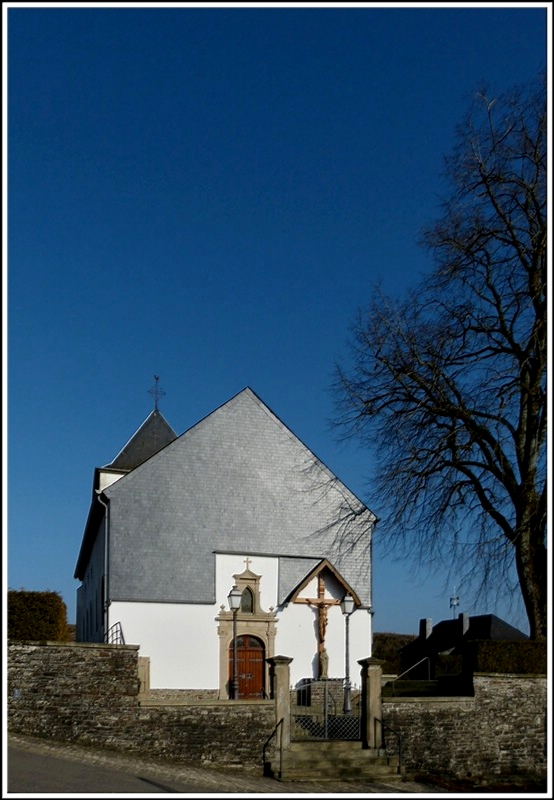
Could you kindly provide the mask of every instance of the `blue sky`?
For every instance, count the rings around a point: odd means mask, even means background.
[[[485,84],[493,94],[534,78],[546,64],[547,4],[408,7],[375,5],[287,7],[96,6],[34,7],[14,3],[7,7],[8,112],[4,132],[8,142],[8,247],[4,264],[7,304],[7,413],[8,569],[5,583],[14,588],[60,591],[74,622],[76,583],[73,574],[91,497],[94,467],[110,462],[152,409],[153,374],[166,392],[159,407],[180,434],[248,385],[379,516],[379,499],[371,490],[372,453],[340,442],[329,424],[335,412],[331,383],[335,363],[344,360],[356,309],[368,305],[377,280],[390,292],[401,292],[433,265],[418,245],[421,228],[438,217],[444,159],[473,93]],[[412,577],[407,566],[385,557],[377,539],[374,566],[375,630],[415,633],[420,617],[445,618],[452,616],[442,574]],[[522,609],[476,605],[461,593],[459,611],[496,613],[527,631]]]

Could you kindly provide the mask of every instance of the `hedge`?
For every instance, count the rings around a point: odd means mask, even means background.
[[[528,640],[474,640],[466,643],[463,650],[464,672],[478,672],[524,674],[547,674],[547,662],[546,643],[542,641]]]
[[[8,590],[8,639],[20,641],[53,641],[66,642],[70,640],[70,634],[67,622],[67,607],[59,593],[50,591]]]

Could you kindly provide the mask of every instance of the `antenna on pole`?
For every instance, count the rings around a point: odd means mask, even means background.
[[[154,400],[154,410],[157,411],[158,409],[159,399],[167,393],[159,387],[159,376],[154,374],[155,385],[147,392],[152,395]]]
[[[450,606],[453,610],[453,617],[455,620],[456,614],[456,609],[460,602],[459,597],[456,593],[456,587],[454,587],[453,595],[450,598]]]

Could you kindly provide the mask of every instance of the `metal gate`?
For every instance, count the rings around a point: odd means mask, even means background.
[[[344,681],[340,679],[327,679],[321,680],[303,679],[291,693],[291,740],[324,739],[361,740],[360,707],[360,695],[358,691],[353,691],[351,697],[350,710],[345,711]]]

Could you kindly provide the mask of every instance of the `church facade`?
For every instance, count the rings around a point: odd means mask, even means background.
[[[250,388],[246,388],[178,437],[157,407],[110,464],[95,469],[92,500],[75,571],[80,584],[77,593],[77,641],[118,641],[141,646],[139,654],[150,659],[150,688],[216,690],[220,698],[231,697],[234,677],[240,698],[265,697],[268,691],[267,658],[277,654],[291,657],[291,679],[294,684],[307,678],[340,677],[345,675],[345,621],[340,602],[347,595],[352,596],[354,610],[349,616],[350,640],[349,670],[355,684],[359,669],[356,661],[371,655],[372,629],[371,540],[376,519],[372,512],[311,452]],[[228,594],[241,592],[239,608],[233,613]]]

